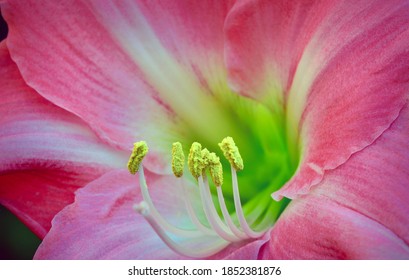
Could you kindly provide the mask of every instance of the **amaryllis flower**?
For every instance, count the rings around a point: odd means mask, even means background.
[[[9,36],[1,45],[0,202],[21,218],[43,240],[35,258],[80,259],[125,259],[230,258],[235,259],[280,258],[409,258],[409,107],[409,3],[405,1],[289,1],[250,0],[235,1],[35,1],[1,1],[1,11],[9,26]],[[174,153],[180,167],[193,142],[191,163],[203,164],[203,158],[208,160],[194,177],[186,170],[179,179],[171,173],[171,149],[174,142]],[[144,140],[150,148],[135,177],[126,169],[134,142],[139,151],[146,152]],[[243,170],[226,159],[218,145],[225,137],[232,137],[226,149],[238,149],[244,164]],[[208,169],[223,166],[223,182],[212,183]]]

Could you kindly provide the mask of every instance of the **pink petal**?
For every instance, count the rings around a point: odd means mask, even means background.
[[[35,259],[179,259],[184,257],[175,253],[165,245],[141,215],[134,212],[132,206],[142,200],[139,190],[138,178],[125,171],[112,171],[76,192],[76,201],[59,213],[53,221],[53,226],[36,253]],[[171,176],[160,176],[147,172],[146,176],[150,193],[158,210],[173,223],[177,224],[184,220],[187,216],[181,196],[181,180]],[[257,256],[259,248],[266,240],[262,240],[248,244],[240,244],[248,248],[247,252],[238,247],[229,248],[217,255],[217,257],[233,258],[237,256]]]
[[[271,91],[275,88],[285,91],[289,89],[299,61],[302,56],[303,52],[311,37],[313,32],[327,12],[330,1],[322,3],[290,1],[249,1],[237,1],[226,21],[226,57],[229,73],[229,78],[233,87],[240,92],[260,99],[266,98],[284,101],[283,95],[279,91],[275,94]]]
[[[273,100],[283,108],[286,113],[288,139],[292,145],[300,144],[302,152],[299,169],[293,179],[283,188],[273,195],[277,199],[286,196],[292,198],[308,192],[311,186],[321,181],[325,171],[335,168],[345,162],[351,155],[370,144],[385,131],[397,116],[407,99],[409,54],[407,50],[409,34],[409,11],[406,1],[330,1],[323,3],[319,1],[302,2],[274,1],[261,1],[239,1],[230,14],[226,22],[227,42],[227,60],[231,82],[239,91],[270,104]]]
[[[263,250],[262,248],[268,244],[269,238],[269,234],[267,234],[261,238],[252,240],[245,244],[234,244],[225,250],[212,257],[212,259],[238,260],[254,260],[259,259],[264,256],[262,256]]]
[[[182,1],[166,1],[160,4],[151,5],[142,1],[96,1],[85,4],[81,1],[71,0],[62,5],[52,1],[6,2],[1,7],[10,28],[8,46],[27,83],[47,99],[83,118],[103,140],[123,149],[130,149],[135,140],[146,139],[152,148],[145,164],[152,170],[164,171],[166,159],[158,156],[175,137],[175,123],[185,122],[192,124],[197,112],[197,106],[204,106],[203,97],[225,80],[225,70],[223,66],[223,23],[230,1],[221,1],[193,3]],[[211,122],[201,119],[206,124]]]
[[[407,259],[409,255],[409,247],[399,237],[382,225],[365,216],[318,195],[313,194],[305,198],[301,198],[294,201],[277,223],[271,233],[271,241],[263,248],[262,257],[266,259]]]
[[[99,176],[110,169],[122,167],[126,165],[127,156],[121,152],[108,147],[95,137],[92,131],[77,117],[48,102],[25,84],[21,77],[15,64],[11,60],[4,41],[0,45],[0,153],[0,202],[9,208],[33,230],[38,236],[43,237],[50,228],[53,216],[65,206],[73,201],[73,194],[74,190]]]
[[[267,249],[269,258],[320,258],[373,259],[409,259],[409,152],[409,107],[406,106],[392,125],[376,142],[354,155],[343,165],[332,171],[328,171],[323,180],[311,193],[294,201],[279,220],[271,232],[271,241]]]
[[[143,79],[155,89],[161,101],[165,103],[177,116],[178,126],[173,129],[184,137],[194,135],[204,141],[224,137],[226,132],[225,128],[232,125],[225,119],[226,113],[219,99],[221,94],[230,94],[226,79],[226,70],[224,66],[224,20],[233,1],[205,1],[195,2],[183,0],[181,1],[165,1],[154,4],[150,1],[112,1],[108,2],[90,1],[89,6],[99,21],[108,31],[143,73]],[[209,131],[215,131],[214,123],[219,123],[222,131],[218,137],[211,137]]]
[[[67,207],[57,215],[53,222],[52,228],[43,241],[35,255],[35,259],[116,259],[151,258],[159,257],[168,258],[177,258],[179,257],[164,245],[151,229],[142,216],[134,212],[131,206],[141,200],[137,178],[124,171],[113,171],[96,180],[77,192],[75,203]],[[159,176],[153,175],[148,177],[150,189],[152,189],[152,181],[157,181]],[[167,196],[172,194],[163,189]]]

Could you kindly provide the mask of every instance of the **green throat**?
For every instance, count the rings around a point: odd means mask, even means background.
[[[219,156],[222,162],[224,179],[223,190],[228,211],[234,214],[234,208],[230,166],[229,162],[223,157],[218,144],[224,137],[231,136],[236,143],[244,161],[244,169],[237,173],[241,200],[245,216],[251,221],[253,228],[264,228],[272,226],[289,202],[286,198],[278,202],[271,199],[271,193],[280,189],[293,175],[298,165],[300,152],[300,148],[292,143],[297,143],[297,141],[288,141],[286,133],[286,123],[284,107],[278,105],[270,106],[252,99],[235,94],[229,91],[224,91],[223,94],[210,95],[203,98],[201,104],[196,104],[197,114],[201,119],[200,123],[190,121],[185,119],[180,121],[178,129],[181,138],[176,140],[181,142],[185,153],[189,153],[189,148],[193,142],[199,142],[205,148]],[[211,187],[212,193],[215,194],[215,188]]]

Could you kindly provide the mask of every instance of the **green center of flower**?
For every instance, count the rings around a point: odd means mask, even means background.
[[[147,150],[146,144],[142,142],[136,143],[134,150],[129,162],[129,168],[132,174],[139,170],[141,188],[144,201],[135,206],[135,210],[142,214],[157,233],[169,247],[180,254],[191,257],[205,257],[213,255],[232,243],[260,237],[273,225],[288,203],[288,198],[278,202],[271,199],[271,194],[285,184],[295,172],[299,159],[299,147],[288,144],[297,142],[287,139],[283,112],[266,106],[253,100],[232,95],[216,101],[220,109],[217,114],[223,114],[223,120],[219,123],[209,122],[193,129],[186,123],[189,133],[185,134],[181,142],[174,143],[172,147],[172,169],[176,177],[196,182],[196,190],[200,195],[200,202],[190,200],[188,195],[184,198],[187,212],[195,228],[189,230],[178,228],[166,221],[156,208],[150,198],[143,173],[143,168],[140,163]],[[185,157],[183,152],[191,145],[187,162],[191,175],[184,172]],[[205,218],[201,217],[193,203],[199,203]],[[190,190],[184,190],[185,195]],[[234,139],[225,135],[232,135]]]
[[[269,102],[259,102],[224,90],[222,94],[217,94],[207,98],[211,101],[204,100],[203,104],[211,104],[206,107],[198,105],[198,113],[202,118],[209,121],[198,125],[186,123],[186,128],[182,128],[181,139],[175,140],[181,142],[187,153],[191,143],[198,142],[207,149],[216,153],[221,159],[222,166],[229,167],[229,162],[220,152],[218,145],[219,141],[228,135],[232,137],[240,149],[240,153],[245,164],[245,169],[237,174],[240,185],[240,195],[245,216],[252,214],[257,216],[254,226],[261,222],[273,225],[289,201],[285,199],[279,202],[271,200],[271,194],[279,189],[292,177],[299,163],[300,148],[297,139],[289,139],[287,133],[284,106],[273,104],[269,105]],[[234,212],[234,206],[233,191],[231,179],[232,175],[229,168],[225,168],[223,189],[227,207],[230,212]],[[257,207],[257,214],[253,213]],[[215,114],[218,119],[213,119]]]

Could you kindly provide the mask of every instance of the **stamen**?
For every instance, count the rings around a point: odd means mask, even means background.
[[[236,170],[243,170],[244,166],[242,158],[236,145],[232,137],[225,137],[219,145],[225,157]]]
[[[215,153],[211,153],[207,156],[208,158],[209,169],[211,176],[212,180],[216,186],[219,204],[223,215],[223,217],[229,228],[232,233],[241,239],[248,237],[240,230],[236,226],[233,222],[227,209],[221,187],[223,183],[223,171],[219,156],[218,158]]]
[[[188,166],[191,173],[195,178],[198,178],[201,174],[202,173],[201,166],[201,153],[202,147],[201,149],[201,144],[197,142],[194,142],[191,147],[190,152],[188,158]]]
[[[210,173],[212,180],[216,186],[221,186],[223,183],[223,170],[222,165],[220,161],[219,157],[217,157],[215,153],[210,153],[207,158],[208,158],[208,165]]]
[[[208,166],[209,166],[209,162],[208,158],[210,154],[210,152],[206,148],[201,150],[201,156],[199,162],[199,167],[202,173],[203,173]]]
[[[240,225],[242,229],[246,235],[252,238],[257,238],[263,235],[266,232],[256,232],[252,230],[245,219],[240,198],[239,190],[238,186],[236,170],[242,170],[244,166],[243,161],[237,146],[235,144],[234,140],[230,137],[225,137],[219,146],[223,152],[224,156],[228,159],[231,165],[231,170],[233,190],[233,194],[235,207],[237,216],[239,220]]]
[[[133,176],[138,171],[140,164],[147,153],[148,151],[148,147],[145,141],[135,142],[134,145],[133,150],[128,162],[128,169]]]
[[[229,243],[259,237],[265,233],[253,231],[245,219],[240,199],[236,170],[243,170],[243,162],[238,149],[231,137],[227,137],[219,144],[224,154],[231,164],[232,173],[233,195],[237,218],[241,228],[235,225],[230,214],[227,209],[222,190],[223,178],[223,171],[219,157],[205,149],[202,150],[201,144],[194,142],[191,147],[188,159],[188,166],[191,173],[197,180],[201,202],[206,219],[205,224],[200,220],[191,202],[186,185],[182,181],[183,197],[187,213],[192,221],[193,230],[180,228],[168,222],[155,207],[150,196],[144,173],[144,169],[141,163],[148,150],[146,143],[142,141],[134,144],[134,148],[128,164],[129,171],[133,174],[139,171],[139,183],[143,200],[142,202],[134,206],[135,210],[143,216],[168,247],[180,254],[190,257],[201,258],[211,256],[226,247]],[[182,177],[184,166],[184,156],[181,143],[177,142],[172,144],[172,169],[176,177]],[[219,204],[223,219],[219,215],[213,200],[205,169],[209,169],[211,178],[216,186]],[[173,235],[179,240],[186,240],[183,242],[177,242],[172,239]],[[211,245],[203,241],[206,237],[211,241]],[[187,244],[196,244],[193,251]],[[205,225],[207,221],[209,226]]]
[[[205,226],[201,223],[194,210],[188,195],[188,191],[184,182],[181,182],[183,191],[183,199],[189,216],[193,224],[197,227],[199,231],[211,235],[215,235],[214,231]],[[176,141],[172,146],[172,169],[176,177],[180,177],[183,175],[184,161],[185,159],[181,143]]]
[[[183,151],[182,146],[180,142],[174,142],[172,146],[172,170],[176,177],[181,177],[183,174],[184,167],[185,161],[185,157]]]
[[[199,149],[202,146],[196,142],[192,144],[189,156],[190,161],[189,164],[193,177],[199,174],[198,179],[199,185],[199,189],[205,215],[212,229],[222,238],[228,241],[234,242],[238,241],[236,237],[229,232],[228,228],[225,226],[218,215],[211,197],[209,186],[207,183],[207,178],[204,172],[208,165],[208,161],[209,151],[206,149],[201,150],[199,155]]]

